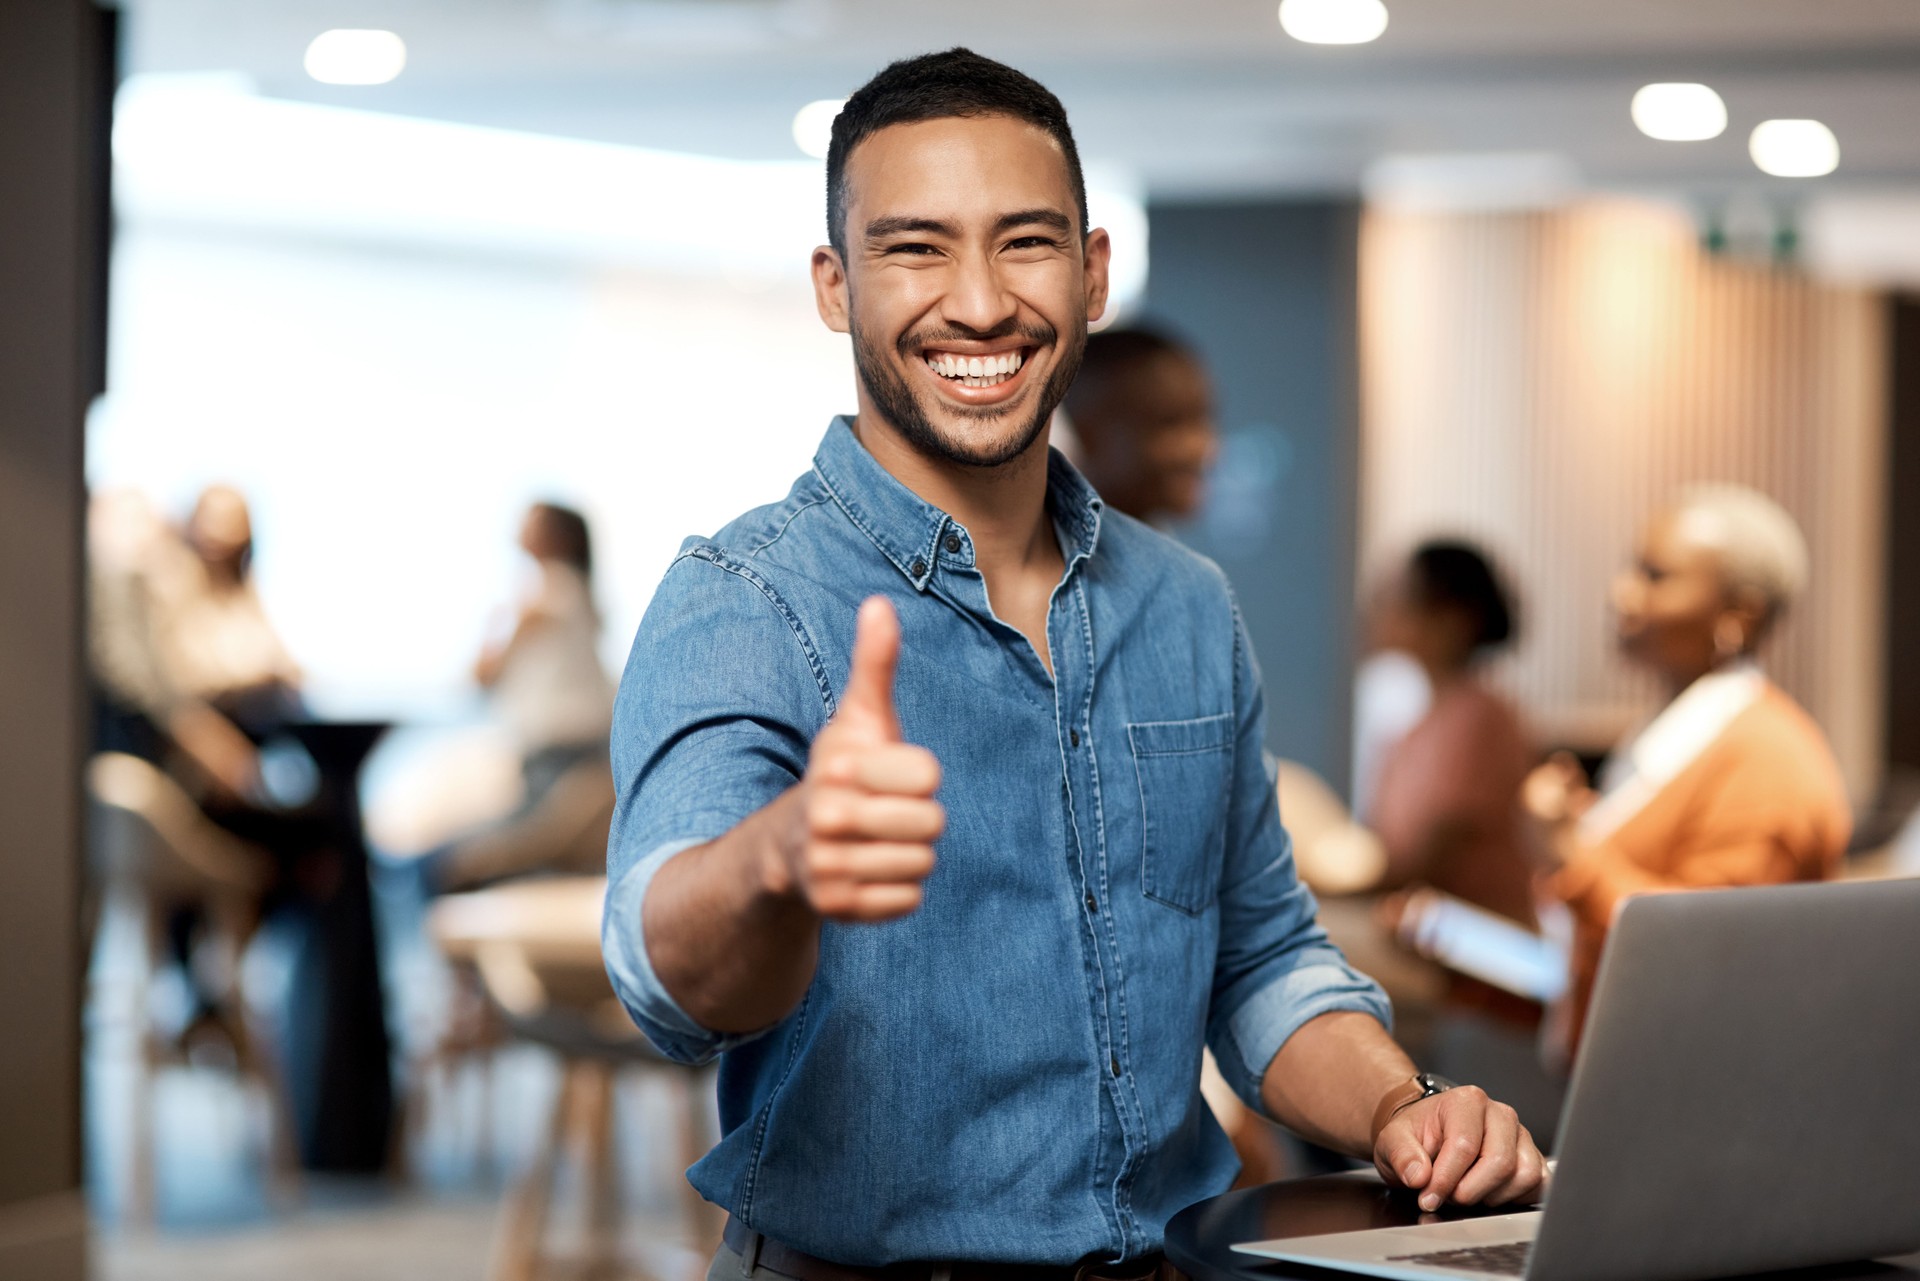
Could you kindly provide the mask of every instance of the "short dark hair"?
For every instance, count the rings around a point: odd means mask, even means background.
[[[844,256],[847,197],[845,165],[854,148],[872,134],[893,125],[956,117],[1009,116],[1042,129],[1055,139],[1063,151],[1083,236],[1090,231],[1083,171],[1065,110],[1057,97],[1030,76],[962,47],[893,62],[853,93],[833,123],[826,170],[828,234],[831,245]]]
[[[1191,347],[1165,330],[1145,325],[1110,328],[1088,335],[1079,371],[1064,403],[1069,416],[1080,415],[1103,405],[1117,378],[1122,377],[1158,357],[1171,356],[1198,360]]]
[[[1495,650],[1513,639],[1516,627],[1514,602],[1485,555],[1470,543],[1454,540],[1436,540],[1423,543],[1412,555],[1409,566],[1411,588],[1416,599],[1425,606],[1458,609],[1467,616],[1473,629],[1473,649],[1484,653]]]
[[[1080,374],[1100,376],[1114,370],[1125,369],[1161,355],[1172,355],[1193,358],[1194,353],[1188,345],[1164,330],[1146,325],[1111,328],[1088,336]]]

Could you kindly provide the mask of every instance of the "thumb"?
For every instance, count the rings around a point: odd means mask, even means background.
[[[849,676],[841,707],[842,716],[851,712],[865,724],[892,738],[898,738],[899,732],[893,701],[893,684],[900,646],[900,626],[894,609],[886,597],[874,596],[867,599],[860,608]]]
[[[1430,1173],[1430,1167],[1426,1151],[1408,1126],[1396,1126],[1390,1138],[1386,1133],[1382,1136],[1380,1161],[1402,1185],[1410,1189],[1419,1189],[1427,1183]]]

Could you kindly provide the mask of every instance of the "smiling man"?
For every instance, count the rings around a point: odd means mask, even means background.
[[[1264,768],[1261,682],[1229,588],[1217,567],[1104,505],[1046,438],[1107,293],[1108,235],[1089,227],[1078,156],[1058,99],[1013,69],[960,49],[893,64],[853,95],[835,124],[827,168],[829,245],[814,251],[813,276],[822,319],[854,340],[859,412],[836,421],[786,499],[685,544],[646,613],[621,691],[613,743],[618,795],[604,938],[610,974],[635,1019],[666,1054],[692,1063],[721,1055],[721,1140],[689,1177],[732,1216],[710,1277],[1140,1277],[1155,1274],[1167,1218],[1231,1183],[1235,1160],[1197,1088],[1203,1043],[1247,1102],[1315,1140],[1366,1157],[1429,1204],[1526,1198],[1540,1187],[1543,1163],[1509,1108],[1421,1076],[1385,1033],[1385,999],[1327,943],[1296,874]]]

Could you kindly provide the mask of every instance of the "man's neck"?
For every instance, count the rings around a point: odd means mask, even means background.
[[[925,457],[871,407],[863,406],[853,423],[855,436],[882,467],[921,499],[946,512],[965,527],[974,544],[976,565],[990,584],[1002,575],[1051,570],[1057,574],[1062,559],[1046,508],[1049,427],[1044,427],[1029,448],[1013,460],[995,467],[973,467]]]

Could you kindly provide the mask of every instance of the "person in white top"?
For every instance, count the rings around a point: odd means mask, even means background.
[[[613,796],[608,750],[614,690],[598,654],[600,619],[591,590],[591,539],[582,514],[555,503],[536,503],[522,522],[519,543],[535,564],[536,575],[505,639],[484,648],[474,668],[475,679],[490,692],[495,713],[513,736],[521,755],[525,792],[519,809],[502,823],[430,857],[428,887],[438,890],[465,888],[539,870],[600,871]]]
[[[212,485],[200,495],[184,528],[184,546],[190,554],[161,559],[154,566],[162,657],[175,685],[184,693],[218,709],[257,737],[300,714],[302,673],[268,617],[252,578],[253,534],[250,511],[244,495],[227,485]]]
[[[551,782],[552,771],[607,749],[614,689],[598,655],[600,619],[591,590],[591,543],[586,520],[576,511],[556,504],[538,503],[529,509],[521,527],[520,546],[534,562],[537,576],[519,606],[511,633],[503,642],[486,646],[475,665],[475,679],[491,692],[494,709],[514,735],[529,769],[529,800]]]

